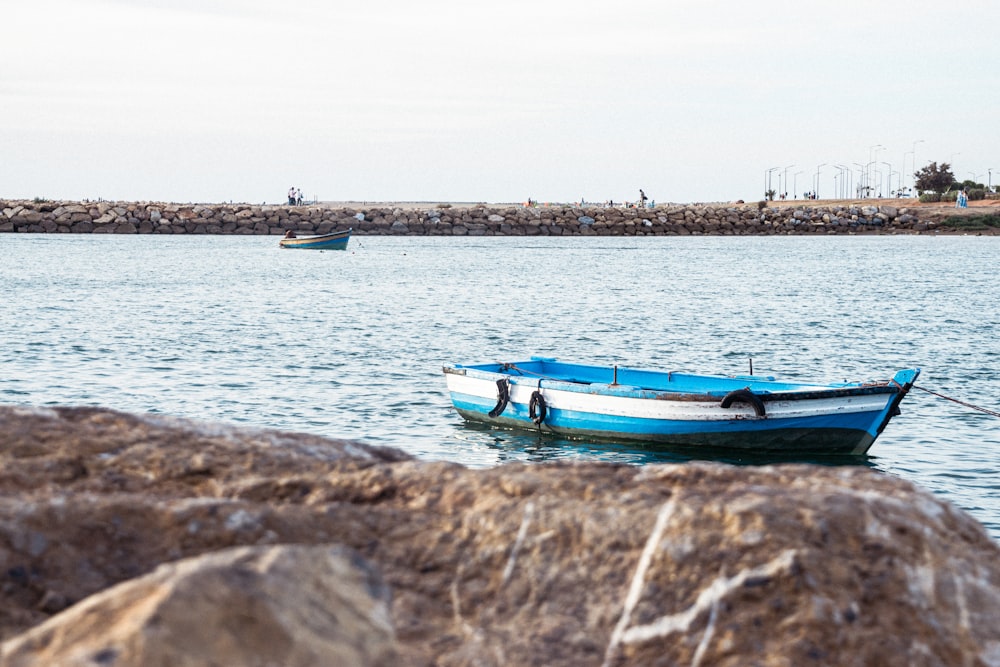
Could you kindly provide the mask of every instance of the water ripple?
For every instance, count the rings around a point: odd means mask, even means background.
[[[643,449],[633,444],[584,442],[466,426],[450,407],[440,367],[457,361],[504,360],[536,354],[693,372],[746,373],[751,357],[757,374],[830,381],[881,378],[901,367],[922,366],[921,386],[1000,411],[999,282],[994,277],[1000,254],[998,239],[954,237],[594,238],[427,238],[369,237],[346,253],[281,253],[272,237],[53,236],[0,234],[0,282],[9,286],[0,315],[0,396],[11,403],[38,405],[82,404],[227,421],[349,438],[397,447],[420,457],[482,467],[510,461],[597,460],[636,464],[691,461],[698,452]],[[862,465],[913,481],[974,514],[996,538],[1000,531],[1000,431],[994,418],[915,390],[867,458],[816,461],[830,465]],[[739,466],[780,461],[734,456],[723,459]],[[900,281],[900,267],[917,267]]]

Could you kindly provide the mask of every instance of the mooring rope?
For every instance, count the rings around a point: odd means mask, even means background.
[[[933,391],[913,384],[912,387],[933,395],[969,408],[975,410],[997,417],[1000,417],[1000,412],[994,411],[971,404]]]
[[[521,368],[511,363],[504,363],[502,366],[501,371],[506,370],[513,370],[525,376],[534,376],[541,380],[543,379],[548,380],[554,380],[555,378],[551,376]]]

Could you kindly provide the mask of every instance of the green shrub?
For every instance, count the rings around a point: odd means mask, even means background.
[[[767,207],[767,201],[765,200],[761,200],[757,202],[758,210],[762,210]]]
[[[986,192],[985,189],[975,188],[969,190],[968,195],[968,200],[984,200],[986,196]]]
[[[952,190],[942,194],[940,201],[945,202],[956,202],[958,195],[958,190]]]
[[[969,231],[979,231],[991,228],[996,228],[1000,227],[1000,215],[994,214],[983,214],[985,215],[952,216],[942,221],[941,226],[948,227],[954,229]]]
[[[934,192],[924,192],[919,196],[919,201],[923,203],[933,203],[941,201],[941,194]]]

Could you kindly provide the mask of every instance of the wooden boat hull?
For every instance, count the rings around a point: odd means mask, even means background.
[[[280,247],[294,249],[342,250],[347,248],[352,229],[347,230],[322,235],[294,238],[282,238],[279,242]]]
[[[865,454],[892,417],[920,371],[912,369],[897,372],[892,380],[874,383],[807,384],[776,381],[758,376],[729,377],[681,374],[616,367],[585,366],[535,358],[529,361],[504,364],[457,365],[444,368],[450,397],[457,412],[466,420],[516,428],[527,428],[561,435],[636,441],[692,447],[712,447],[770,452],[826,454]]]

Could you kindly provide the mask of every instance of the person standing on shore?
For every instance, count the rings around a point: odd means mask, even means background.
[[[639,188],[639,207],[641,208],[645,208],[645,206],[647,198],[643,190]]]
[[[289,188],[287,195],[288,205],[291,206],[295,205],[296,195],[296,188],[293,186]]]

